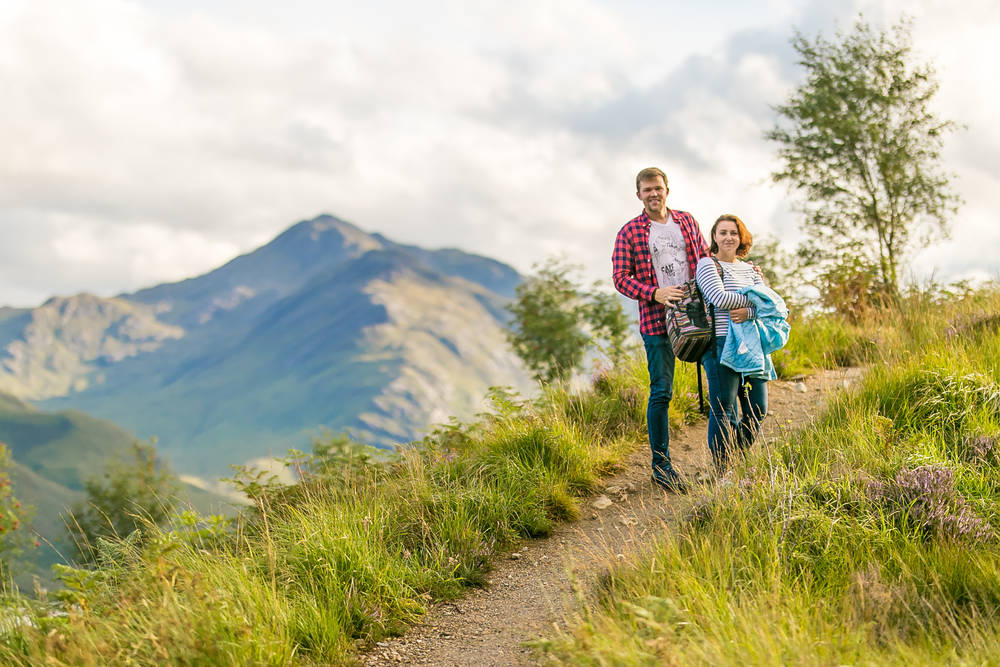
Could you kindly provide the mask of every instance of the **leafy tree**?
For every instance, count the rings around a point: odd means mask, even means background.
[[[101,479],[89,479],[85,484],[87,502],[76,505],[72,510],[68,527],[83,561],[93,563],[100,538],[107,539],[126,538],[148,523],[161,525],[169,518],[176,502],[175,495],[178,489],[177,477],[157,458],[155,447],[151,444],[134,443],[129,457],[111,463]]]
[[[600,282],[587,289],[581,288],[572,276],[581,268],[556,258],[549,258],[544,264],[534,266],[536,273],[517,287],[515,301],[508,307],[513,316],[507,332],[507,338],[515,352],[534,373],[536,379],[543,382],[563,380],[580,368],[589,349],[598,348],[615,360],[625,353],[628,334],[629,322],[616,296],[599,290]]]
[[[956,211],[961,199],[949,191],[949,178],[938,168],[943,137],[956,126],[935,116],[930,104],[939,87],[928,64],[914,64],[909,21],[904,19],[886,32],[876,32],[859,17],[851,34],[839,34],[832,43],[818,36],[813,42],[798,33],[792,42],[807,76],[784,105],[778,106],[779,121],[766,137],[781,144],[778,153],[782,167],[771,176],[803,194],[804,229],[810,241],[799,250],[807,264],[829,271],[861,263],[877,277],[877,287],[890,298],[898,295],[899,264],[916,245],[947,233],[947,215]]]

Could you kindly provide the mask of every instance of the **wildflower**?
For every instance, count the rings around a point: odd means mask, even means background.
[[[688,522],[698,524],[707,522],[710,518],[712,514],[713,501],[711,497],[707,495],[700,495],[693,502],[687,514],[686,518]]]
[[[996,458],[1000,454],[1000,450],[997,437],[983,435],[975,437],[966,437],[962,443],[962,449],[965,455],[971,462],[978,463],[985,462]]]
[[[977,515],[957,492],[954,485],[954,471],[946,466],[924,465],[916,468],[900,470],[890,483],[874,480],[869,483],[867,489],[869,497],[896,513],[901,514],[910,522],[928,533],[944,537],[963,538],[977,541],[993,538],[994,531],[988,522]]]
[[[642,399],[641,390],[635,387],[626,387],[621,394],[623,401],[630,406],[638,406],[643,402]]]
[[[591,379],[591,383],[595,391],[600,394],[609,394],[612,388],[611,376],[608,370],[601,368],[595,372]]]

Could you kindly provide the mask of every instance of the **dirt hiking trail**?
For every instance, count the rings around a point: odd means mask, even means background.
[[[524,643],[553,634],[555,629],[564,627],[580,604],[574,587],[586,595],[595,579],[623,560],[647,546],[673,522],[676,511],[690,503],[689,497],[666,493],[651,484],[648,444],[637,445],[621,472],[605,480],[603,492],[582,501],[580,521],[559,525],[548,538],[524,540],[516,551],[497,560],[484,589],[473,589],[461,599],[437,604],[403,636],[377,643],[360,661],[365,665],[506,666],[538,664]],[[798,381],[769,382],[768,415],[764,427],[764,439],[769,442],[806,425],[822,408],[830,394],[856,384],[862,373],[858,367],[821,372]],[[671,433],[671,453],[676,468],[690,479],[711,479],[711,467],[706,440],[706,427],[703,421]]]

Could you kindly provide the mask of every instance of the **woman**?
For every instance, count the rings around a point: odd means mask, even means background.
[[[739,290],[765,284],[752,264],[741,261],[748,253],[752,245],[752,237],[743,222],[736,215],[721,215],[711,229],[710,256],[698,260],[696,281],[707,302],[714,307],[716,342],[706,352],[702,359],[708,381],[710,408],[708,430],[709,447],[717,470],[723,473],[732,454],[744,452],[755,440],[767,410],[767,376],[763,373],[750,375],[738,372],[723,363],[726,340],[731,331],[730,322],[737,324],[745,322],[755,314],[750,298]],[[737,400],[742,418],[737,418]]]

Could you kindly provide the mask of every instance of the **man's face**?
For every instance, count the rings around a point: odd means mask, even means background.
[[[650,214],[664,212],[666,206],[665,201],[669,191],[662,177],[657,176],[652,179],[640,181],[637,196],[643,203],[647,213]]]

